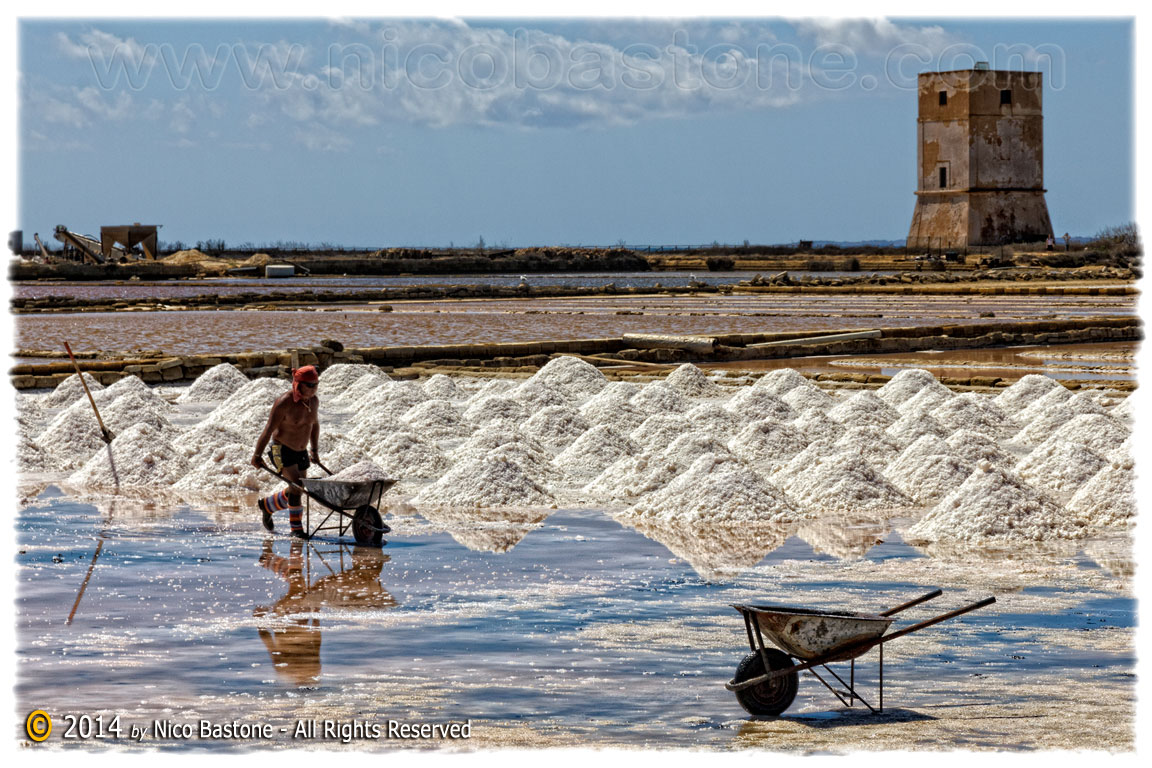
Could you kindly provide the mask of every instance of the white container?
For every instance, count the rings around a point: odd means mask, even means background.
[[[265,268],[265,278],[276,278],[291,277],[295,275],[295,266],[290,264],[268,264]]]

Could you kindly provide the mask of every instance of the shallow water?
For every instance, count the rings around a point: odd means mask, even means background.
[[[67,340],[74,350],[106,350],[161,349],[171,354],[235,353],[314,345],[325,339],[338,339],[348,346],[526,342],[548,339],[609,338],[629,333],[706,334],[812,331],[946,324],[980,324],[1006,321],[1131,314],[1135,309],[1135,297],[1045,296],[857,296],[760,294],[748,296],[616,297],[549,299],[396,302],[391,312],[380,312],[373,306],[323,307],[318,311],[173,311],[29,314],[15,316],[16,348],[60,351]]]
[[[44,708],[56,722],[50,746],[131,748],[130,740],[62,741],[64,714],[120,716],[122,727],[151,725],[153,720],[269,723],[278,730],[270,740],[142,739],[140,746],[228,751],[254,747],[340,748],[340,739],[290,739],[297,718],[385,723],[472,721],[470,741],[355,739],[347,747],[367,751],[405,747],[585,746],[755,748],[818,750],[1078,747],[1132,749],[1134,666],[1130,555],[1123,541],[1101,549],[1107,569],[1082,552],[948,559],[924,556],[885,525],[866,531],[846,560],[823,554],[794,532],[750,567],[718,568],[708,529],[677,530],[667,548],[599,510],[554,510],[538,525],[447,530],[414,515],[396,519],[384,551],[353,548],[329,538],[306,543],[263,532],[251,508],[116,498],[79,501],[48,487],[18,513],[17,704],[21,713]],[[723,687],[747,649],[742,622],[729,603],[770,602],[877,611],[939,586],[946,596],[906,613],[912,622],[995,593],[998,604],[900,639],[885,647],[885,714],[872,716],[844,709],[814,678],[802,676],[798,700],[782,719],[752,721]],[[856,665],[864,696],[875,697],[875,653]],[[503,551],[471,550],[460,543],[496,542]]]

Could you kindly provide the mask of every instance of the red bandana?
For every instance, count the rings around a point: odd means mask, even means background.
[[[292,396],[295,403],[305,399],[300,390],[300,383],[304,382],[309,383],[315,383],[319,381],[319,375],[317,370],[313,365],[308,365],[295,370],[293,374]]]

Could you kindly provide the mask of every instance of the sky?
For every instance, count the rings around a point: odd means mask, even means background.
[[[507,245],[786,243],[802,239],[855,241],[905,238],[914,206],[917,72],[970,68],[973,62],[1044,72],[1045,185],[1054,230],[1084,236],[1133,219],[1133,26],[1130,20],[868,18],[464,19],[233,20],[229,19],[26,19],[18,22],[18,225],[28,241],[60,224],[89,234],[108,224],[158,223],[166,243],[219,239],[235,246],[296,242],[364,247]]]

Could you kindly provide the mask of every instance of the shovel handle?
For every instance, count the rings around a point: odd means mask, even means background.
[[[102,438],[106,444],[110,444],[114,437],[104,424],[94,400],[76,360],[67,341],[65,341],[64,346],[72,363],[97,419]]]

